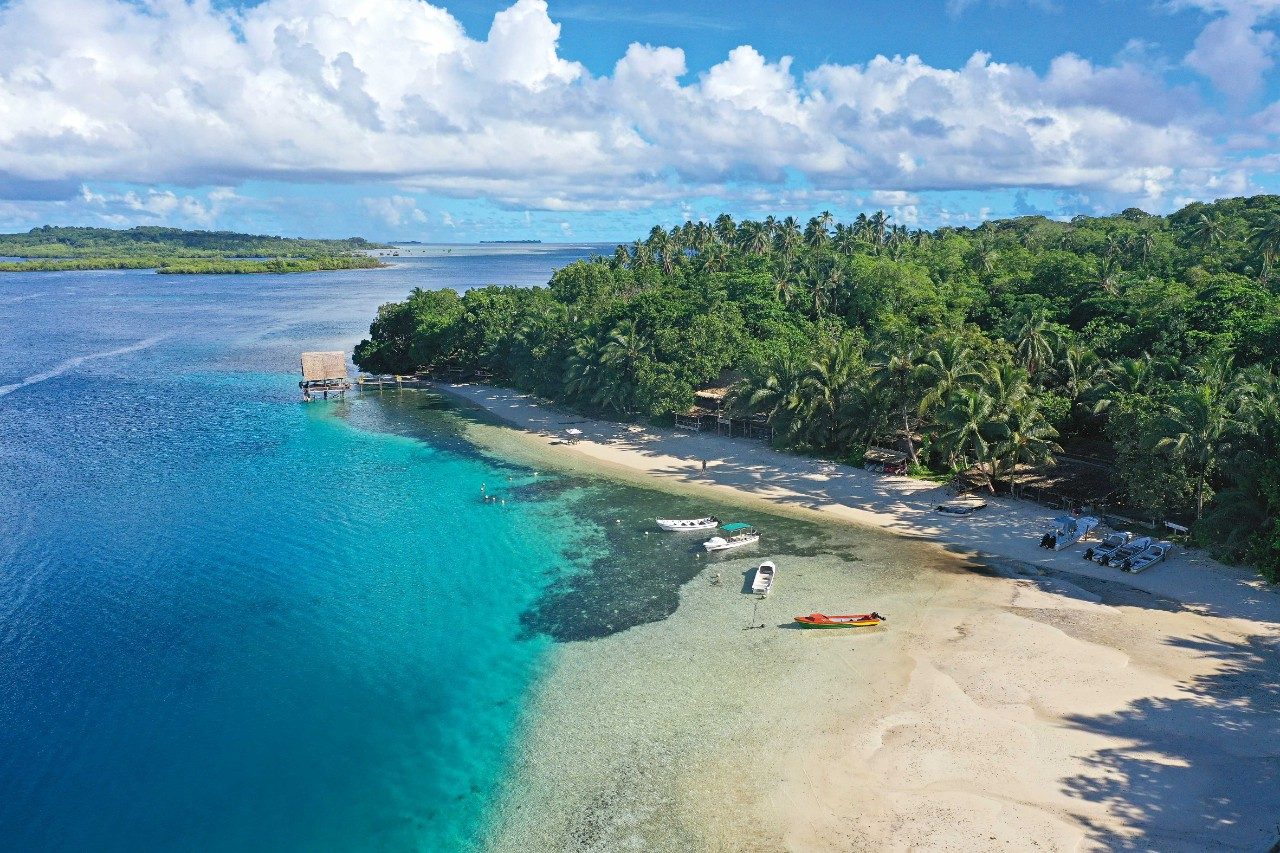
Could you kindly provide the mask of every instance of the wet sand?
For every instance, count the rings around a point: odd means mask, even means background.
[[[596,640],[558,646],[537,692],[488,847],[495,850],[936,850],[1264,850],[1275,841],[1280,807],[1280,652],[1277,596],[1238,570],[1182,558],[1134,578],[1084,564],[1077,554],[1049,554],[1034,547],[1034,526],[1046,511],[998,501],[981,523],[932,517],[929,484],[814,463],[742,441],[675,435],[592,422],[541,407],[514,392],[470,386],[452,390],[524,428],[476,427],[476,441],[527,463],[595,472],[680,492],[706,490],[773,512],[856,524],[856,555],[779,555],[767,547],[708,561],[708,569],[682,588],[679,609],[669,618]],[[889,614],[887,626],[864,631],[808,632],[788,626],[796,613],[873,609]],[[776,591],[760,603],[742,590],[744,577],[766,556],[780,565]],[[589,438],[574,446],[552,445],[535,431],[571,419]],[[702,457],[714,461],[706,478],[699,469]]]

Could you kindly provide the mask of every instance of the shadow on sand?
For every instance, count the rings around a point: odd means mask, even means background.
[[[1078,815],[1092,840],[1108,850],[1161,851],[1218,849],[1275,850],[1280,830],[1280,643],[1274,638],[1254,638],[1236,643],[1202,636],[1171,640],[1168,645],[1197,652],[1221,663],[1220,670],[1184,683],[1185,697],[1141,699],[1115,714],[1068,717],[1068,723],[1077,729],[1123,740],[1127,745],[1101,750],[1086,759],[1090,771],[1063,780],[1064,790],[1074,797],[1106,805],[1112,814],[1122,817],[1129,830],[1122,835]],[[1238,780],[1226,790],[1216,784],[1226,777]]]

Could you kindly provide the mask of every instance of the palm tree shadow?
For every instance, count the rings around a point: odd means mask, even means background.
[[[1084,814],[1075,815],[1093,841],[1105,849],[1147,851],[1222,849],[1273,849],[1280,831],[1280,648],[1272,638],[1255,638],[1232,644],[1209,636],[1170,640],[1170,645],[1194,651],[1221,661],[1219,670],[1184,683],[1185,697],[1140,699],[1114,714],[1069,716],[1067,723],[1076,729],[1117,739],[1125,745],[1102,749],[1086,759],[1088,770],[1062,781],[1065,791],[1076,798],[1104,805],[1126,828],[1120,832]]]

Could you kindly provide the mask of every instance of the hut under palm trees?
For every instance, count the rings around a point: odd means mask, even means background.
[[[694,405],[686,411],[675,415],[675,427],[698,432],[711,431],[731,437],[742,436],[772,440],[773,432],[766,417],[759,415],[746,418],[735,416],[727,404],[731,391],[742,378],[740,374],[726,370],[715,380],[694,391]]]

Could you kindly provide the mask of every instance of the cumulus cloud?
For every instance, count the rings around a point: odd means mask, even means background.
[[[96,212],[104,221],[120,223],[153,222],[178,222],[206,227],[211,226],[228,206],[241,199],[230,187],[216,187],[202,197],[191,194],[180,195],[169,190],[152,189],[142,192],[131,190],[120,192],[97,192],[87,185],[81,185],[78,197],[85,207]]]
[[[428,220],[427,214],[419,208],[415,199],[408,196],[395,195],[384,197],[368,197],[361,200],[361,204],[369,213],[389,226],[396,227],[409,223],[425,224]]]
[[[1227,13],[1207,24],[1185,58],[1187,65],[1210,80],[1213,85],[1237,106],[1247,103],[1262,89],[1265,74],[1274,64],[1276,37],[1273,32],[1258,27],[1260,17],[1280,10],[1280,3],[1272,0],[1235,0],[1235,2],[1209,2],[1196,4],[1211,10]]]
[[[922,190],[1044,186],[1146,199],[1197,192],[1228,169],[1204,107],[1189,90],[1173,88],[1134,60],[1100,66],[1070,54],[1057,58],[1043,74],[978,53],[958,69],[936,68],[911,55],[798,71],[787,57],[771,61],[749,45],[738,47],[705,72],[692,77],[679,48],[633,44],[608,75],[593,75],[558,49],[559,30],[543,0],[520,0],[497,14],[484,39],[473,39],[445,9],[417,0],[271,0],[239,10],[202,0],[11,0],[0,12],[0,196],[9,186],[42,192],[94,182],[235,186],[244,181],[386,181],[405,191],[488,198],[510,208],[566,211],[639,208],[709,195],[751,202],[755,195],[830,198],[865,190],[899,194],[904,212]],[[393,196],[367,199],[364,208],[390,225],[416,220],[413,210]],[[1219,53],[1207,41],[1196,62],[1218,74]]]

